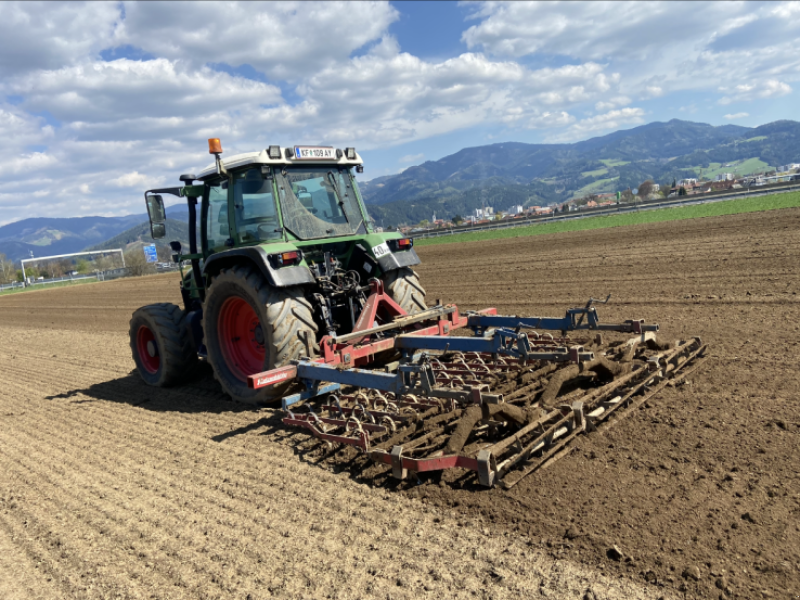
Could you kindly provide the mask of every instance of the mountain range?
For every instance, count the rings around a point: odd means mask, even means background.
[[[436,215],[439,219],[468,214],[484,205],[503,211],[513,205],[547,205],[591,194],[633,188],[649,178],[663,184],[686,177],[712,176],[720,172],[758,171],[790,162],[800,162],[800,122],[780,121],[754,128],[732,125],[716,126],[676,120],[657,122],[572,144],[529,144],[509,142],[464,149],[450,156],[411,167],[396,175],[377,178],[359,185],[371,215],[379,225],[413,224]]]
[[[663,184],[686,177],[712,176],[722,172],[735,172],[742,175],[783,164],[800,162],[800,122],[779,121],[753,128],[733,125],[715,126],[674,119],[668,122],[656,122],[579,142],[564,144],[530,144],[510,142],[467,148],[441,159],[410,167],[401,173],[360,182],[360,188],[371,215],[383,227],[417,223],[424,219],[465,216],[484,205],[503,211],[514,205],[546,205],[592,194],[634,188],[647,178]],[[138,242],[150,243],[146,213],[118,217],[29,218],[0,227],[0,252],[15,261],[32,253],[37,256],[71,253],[93,248],[119,247]],[[188,234],[186,204],[167,207],[171,235],[185,243]]]
[[[126,244],[138,241],[152,243],[152,239],[149,235],[149,221],[146,213],[117,217],[101,217],[97,216],[66,218],[52,218],[44,217],[24,219],[0,227],[0,252],[15,262],[32,254],[38,257],[74,253],[88,250],[124,247]],[[166,208],[168,220],[172,226],[168,233],[182,233],[184,237],[174,237],[168,239],[179,239],[184,243],[188,237],[188,208],[184,203]],[[176,224],[182,225],[182,229],[175,229]],[[167,243],[163,240],[158,240],[159,245]]]

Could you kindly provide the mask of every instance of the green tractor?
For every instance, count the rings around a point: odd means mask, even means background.
[[[259,404],[279,399],[286,391],[287,385],[252,390],[247,383],[248,375],[274,369],[304,357],[318,357],[322,339],[352,333],[366,303],[371,282],[380,281],[386,294],[409,315],[426,309],[425,292],[412,266],[420,263],[411,240],[398,233],[377,232],[361,199],[354,172],[363,173],[362,160],[353,148],[339,149],[318,146],[270,147],[264,151],[241,154],[222,160],[219,139],[210,139],[209,150],[216,162],[196,175],[181,175],[182,187],[147,190],[145,197],[153,239],[166,237],[164,193],[188,199],[189,253],[177,242],[170,242],[175,261],[181,264],[183,308],[165,302],[136,309],[130,324],[130,341],[134,361],[143,380],[153,386],[172,386],[190,377],[199,358],[207,359],[224,391],[237,401]]]

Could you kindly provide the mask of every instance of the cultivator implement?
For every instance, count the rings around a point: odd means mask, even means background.
[[[563,318],[537,318],[496,315],[495,308],[461,315],[455,305],[440,305],[410,316],[385,295],[380,282],[373,282],[366,318],[358,320],[361,329],[344,336],[322,338],[319,358],[299,360],[287,366],[248,377],[248,386],[258,388],[296,380],[304,389],[283,399],[284,423],[301,429],[327,443],[353,447],[377,463],[388,465],[395,478],[457,468],[475,472],[481,485],[511,487],[523,477],[561,457],[576,436],[605,425],[613,415],[617,421],[696,367],[706,348],[698,338],[659,345],[655,337],[659,327],[636,319],[614,324],[600,322],[592,299],[583,307],[568,310]],[[375,325],[378,313],[392,317],[382,325]],[[472,336],[450,335],[457,329],[472,330]]]

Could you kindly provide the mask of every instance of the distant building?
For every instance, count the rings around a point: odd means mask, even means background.
[[[482,208],[476,209],[476,218],[479,219],[491,218],[494,214],[494,209],[491,207]]]
[[[698,183],[696,178],[688,178],[686,179],[681,179],[677,184],[678,187],[694,186]]]
[[[792,163],[782,166],[780,166],[776,168],[777,172],[782,173],[790,172],[800,168],[800,164],[796,163]]]
[[[513,215],[517,215],[522,214],[524,213],[524,209],[522,205],[514,205],[508,210],[508,214]]]
[[[723,181],[733,181],[734,179],[734,174],[730,173],[721,173],[723,174],[718,174],[714,180],[718,182]]]

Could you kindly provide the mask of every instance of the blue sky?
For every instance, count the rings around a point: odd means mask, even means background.
[[[795,119],[800,71],[800,3],[713,2],[548,3],[504,2],[301,2],[274,3],[3,2],[0,8],[0,134],[10,147],[1,166],[0,224],[33,216],[119,215],[140,212],[144,188],[176,183],[178,175],[207,165],[206,137],[220,137],[227,154],[263,148],[269,144],[319,143],[356,146],[366,159],[365,179],[384,175],[473,146],[506,141],[559,143],[581,140],[649,122],[676,118],[709,123],[754,126],[780,119]]]

